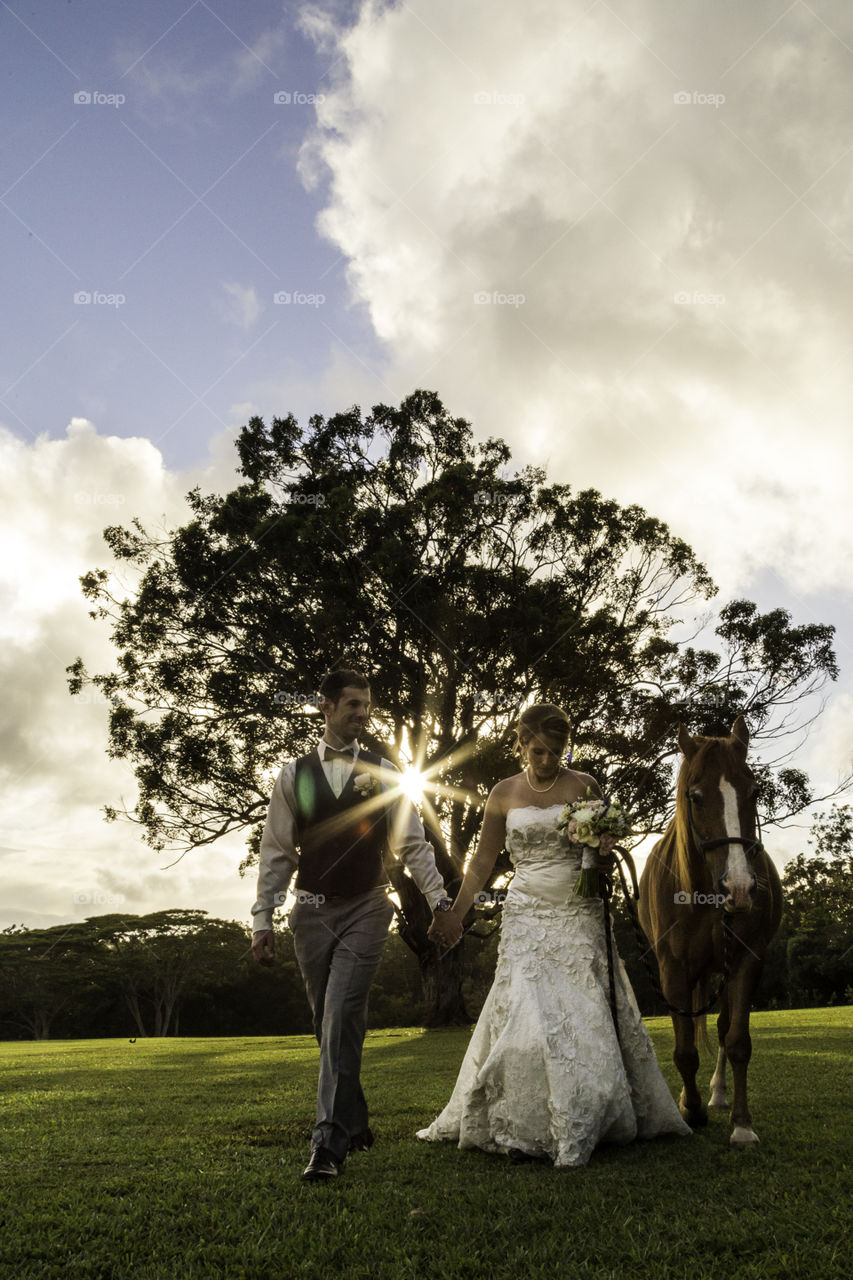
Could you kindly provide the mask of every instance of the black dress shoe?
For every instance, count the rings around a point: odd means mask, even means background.
[[[349,1152],[359,1152],[369,1150],[374,1144],[375,1139],[369,1127],[362,1132],[351,1137],[349,1143]]]
[[[308,1181],[326,1181],[336,1178],[340,1171],[343,1162],[336,1157],[329,1149],[319,1146],[313,1149],[309,1163],[303,1172],[302,1179]]]

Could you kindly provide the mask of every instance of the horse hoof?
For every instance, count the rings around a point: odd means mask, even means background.
[[[743,1147],[753,1146],[759,1143],[759,1138],[750,1127],[735,1126],[730,1137],[730,1145],[734,1146]]]
[[[715,1095],[709,1099],[708,1108],[714,1110],[728,1110],[730,1105],[726,1094]]]
[[[708,1122],[708,1118],[707,1111],[703,1109],[692,1111],[684,1108],[680,1108],[682,1117],[691,1128],[695,1129],[707,1126]]]

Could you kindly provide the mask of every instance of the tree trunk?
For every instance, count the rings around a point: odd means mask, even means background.
[[[465,1007],[462,991],[464,972],[463,952],[465,944],[463,940],[450,950],[442,953],[431,944],[418,956],[424,996],[428,1006],[425,1021],[426,1027],[434,1027],[454,1025],[470,1025],[472,1021]]]
[[[147,1038],[148,1034],[146,1030],[139,1005],[137,991],[125,991],[125,1001],[137,1027],[137,1035]]]

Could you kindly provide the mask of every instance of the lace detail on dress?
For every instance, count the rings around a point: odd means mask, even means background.
[[[504,904],[500,947],[494,982],[468,1047],[449,1103],[432,1125],[417,1135],[426,1140],[456,1140],[460,1147],[475,1147],[496,1152],[516,1148],[535,1156],[547,1155],[560,1166],[583,1165],[599,1142],[623,1142],[664,1133],[689,1133],[661,1074],[621,961],[614,951],[618,1017],[622,1044],[620,1052],[610,1011],[602,902],[573,895],[582,853],[556,827],[562,804],[543,809],[533,806],[510,810],[507,821],[507,848],[516,871]]]

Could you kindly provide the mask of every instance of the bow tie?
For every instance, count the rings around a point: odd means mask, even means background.
[[[353,749],[338,750],[327,747],[324,753],[324,763],[339,759],[346,760],[352,762],[354,756]]]

